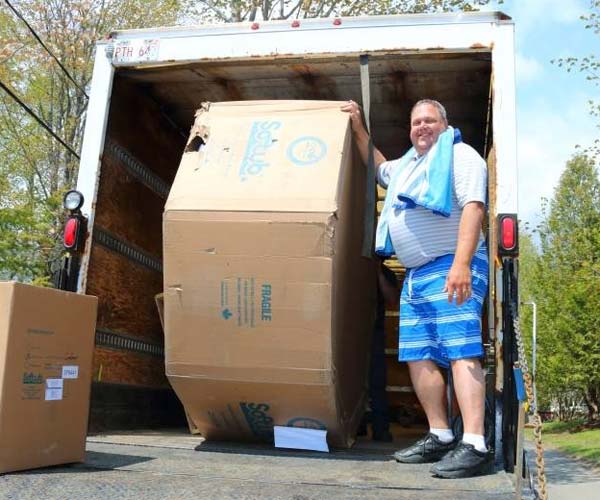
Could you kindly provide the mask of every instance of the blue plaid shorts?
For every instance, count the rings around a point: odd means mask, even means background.
[[[481,313],[488,286],[488,260],[486,244],[481,244],[471,261],[472,285],[472,296],[460,306],[448,302],[447,293],[443,291],[446,279],[454,259],[454,254],[444,255],[420,267],[408,269],[400,300],[399,347],[399,361],[409,361],[432,360],[442,367],[447,368],[452,360],[482,357],[484,353],[481,335]]]

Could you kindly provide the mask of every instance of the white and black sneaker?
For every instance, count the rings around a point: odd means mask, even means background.
[[[460,441],[456,448],[449,453],[441,460],[432,466],[430,470],[433,475],[443,478],[462,478],[488,474],[493,472],[493,455],[489,452],[481,452],[475,449],[473,445]]]
[[[435,462],[441,459],[449,452],[455,448],[456,440],[446,443],[442,442],[435,434],[429,433],[424,437],[411,446],[407,448],[398,451],[393,454],[395,460],[402,463],[426,463]]]

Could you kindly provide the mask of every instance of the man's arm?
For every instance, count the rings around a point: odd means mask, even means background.
[[[342,104],[341,110],[349,113],[355,140],[362,160],[366,166],[368,162],[368,151],[369,135],[363,124],[360,108],[354,101],[349,101],[343,105]],[[387,160],[378,149],[374,147],[374,163],[377,171],[380,164],[381,164]]]
[[[471,260],[478,244],[484,215],[485,211],[484,204],[480,202],[470,202],[465,205],[463,209],[459,226],[458,239],[457,247],[453,263],[448,275],[444,291],[448,293],[448,301],[452,302],[454,294],[456,293],[456,304],[460,306],[465,301],[471,296],[471,273],[470,268]]]

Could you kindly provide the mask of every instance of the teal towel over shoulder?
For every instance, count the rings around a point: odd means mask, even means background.
[[[440,136],[428,153],[415,159],[417,153],[413,146],[399,161],[399,165],[394,170],[388,186],[383,209],[377,226],[375,250],[378,255],[388,257],[394,254],[389,232],[389,221],[394,209],[406,210],[420,206],[430,210],[441,216],[449,217],[452,206],[452,187],[453,145],[462,141],[460,131],[449,126]]]

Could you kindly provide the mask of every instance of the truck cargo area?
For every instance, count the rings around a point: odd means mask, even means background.
[[[186,143],[195,112],[203,102],[292,99],[339,100],[361,101],[359,54],[307,57],[275,55],[248,60],[215,60],[139,67],[118,67],[115,72],[100,170],[90,253],[81,270],[85,292],[99,298],[90,423],[90,433],[116,430],[185,426],[185,414],[164,376],[163,336],[154,296],[162,291],[162,220],[164,204]],[[492,144],[491,115],[492,56],[489,47],[474,47],[468,50],[431,49],[426,51],[388,50],[370,54],[371,124],[375,143],[388,158],[399,157],[409,146],[409,113],[412,105],[421,98],[433,98],[445,104],[450,124],[460,129],[465,141],[486,158]],[[393,418],[403,423],[394,430],[399,439],[422,420],[406,369],[397,363],[397,311],[389,311],[386,323],[386,362],[388,366],[388,392]],[[395,270],[401,281],[404,271],[396,265]]]
[[[113,434],[88,439],[86,463],[12,474],[0,483],[0,493],[8,498],[57,500],[64,498],[67,490],[70,498],[98,499],[112,497],[123,499],[195,499],[200,498],[239,499],[300,499],[307,500],[329,498],[358,499],[405,499],[508,500],[514,498],[514,487],[511,474],[500,472],[494,475],[457,480],[443,480],[430,477],[428,464],[400,466],[389,459],[390,446],[375,450],[364,450],[358,445],[355,449],[337,451],[327,454],[269,449],[265,446],[216,443],[204,451],[193,451],[198,439],[186,435],[164,432]]]

